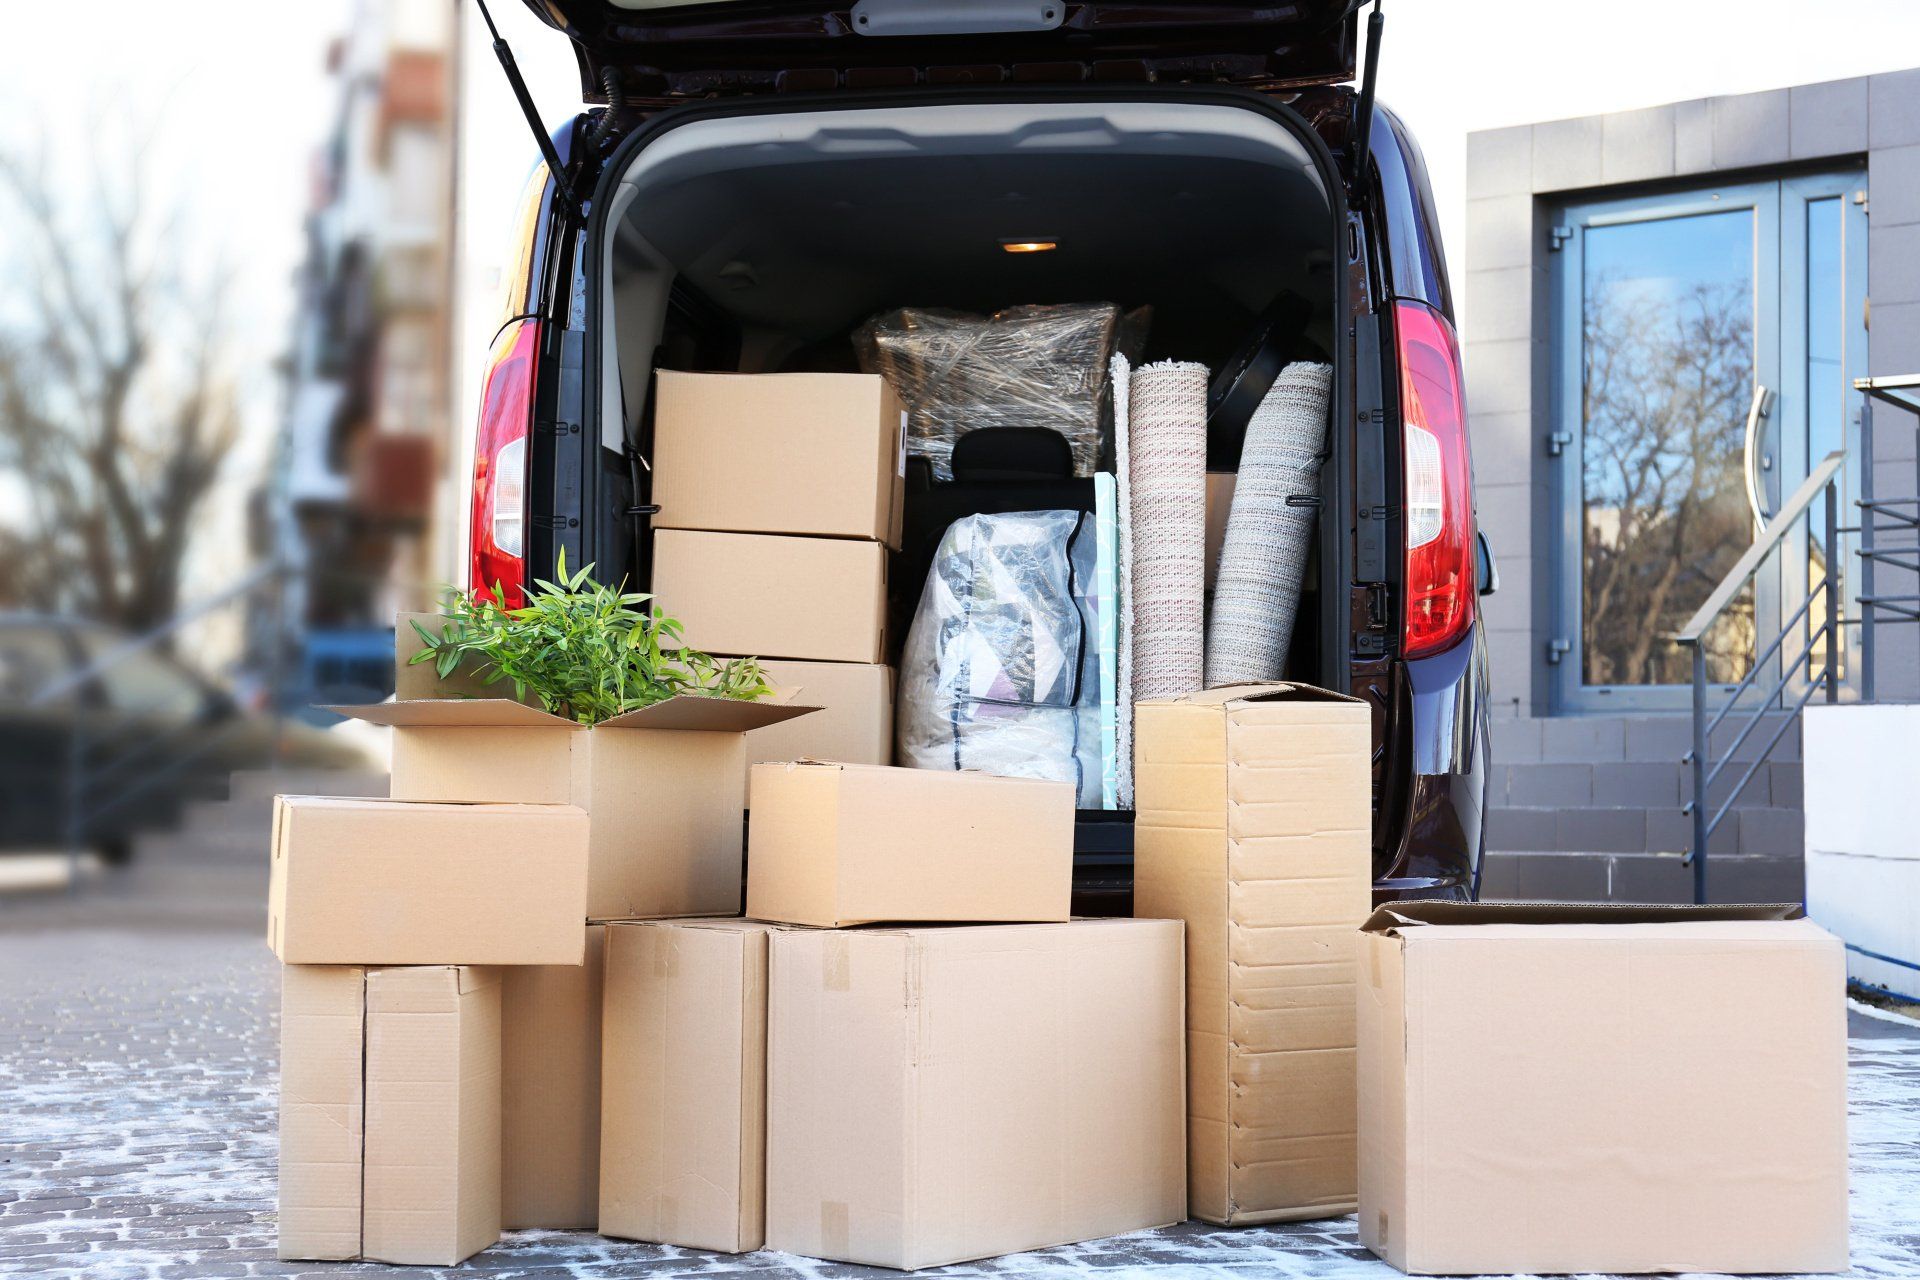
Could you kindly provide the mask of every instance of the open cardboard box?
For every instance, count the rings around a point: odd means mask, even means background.
[[[1362,1243],[1397,1268],[1414,1274],[1720,1272],[1842,1272],[1848,1265],[1845,948],[1791,905],[1649,906],[1599,904],[1392,902],[1364,924],[1358,1006],[1359,1232]]]
[[[421,643],[411,621],[431,626],[438,616],[401,614],[396,623],[397,698],[394,702],[326,708],[341,715],[393,728],[391,794],[396,800],[469,802],[479,800],[579,806],[589,814],[587,919],[734,913],[740,909],[744,828],[738,783],[746,765],[746,732],[810,713],[817,708],[780,701],[747,702],[698,696],[676,697],[588,727],[506,696],[462,696],[497,691],[463,670],[441,681],[429,664],[410,664]]]

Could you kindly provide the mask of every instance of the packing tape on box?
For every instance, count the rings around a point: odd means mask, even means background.
[[[822,989],[829,992],[846,992],[850,990],[850,950],[847,938],[839,934],[831,934],[823,940],[823,956]]]
[[[849,1212],[846,1202],[822,1201],[820,1208],[820,1235],[822,1252],[830,1256],[844,1256],[849,1250]]]

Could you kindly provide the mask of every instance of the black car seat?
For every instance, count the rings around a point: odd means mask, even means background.
[[[936,481],[925,458],[908,458],[902,546],[894,565],[891,622],[895,648],[902,646],[942,537],[953,522],[965,516],[1054,509],[1093,511],[1093,479],[1073,477],[1071,445],[1062,433],[1044,427],[992,427],[970,431],[955,442],[950,461],[952,481]]]

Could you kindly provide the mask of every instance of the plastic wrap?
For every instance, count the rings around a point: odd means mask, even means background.
[[[1111,406],[1108,364],[1117,347],[1137,346],[1150,315],[1144,308],[1124,315],[1114,303],[1015,306],[986,316],[934,309],[904,308],[872,317],[854,334],[862,370],[886,377],[908,407],[908,452],[929,459],[936,480],[951,480],[950,458],[955,440],[970,431],[987,427],[1042,427],[1059,431],[1071,444],[1075,476],[1090,477],[1109,457]]]
[[[1069,510],[967,516],[951,524],[937,551],[905,646],[896,709],[898,762],[909,767],[978,770],[999,775],[1067,781],[1076,785],[1080,808],[1099,808],[1103,800],[1096,529],[1092,515]]]

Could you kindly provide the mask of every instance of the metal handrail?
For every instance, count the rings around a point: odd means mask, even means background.
[[[1695,902],[1707,902],[1707,851],[1713,835],[1805,707],[1819,693],[1829,702],[1838,701],[1837,662],[1844,603],[1838,535],[1839,477],[1846,460],[1845,451],[1835,451],[1820,460],[1674,638],[1692,650],[1692,747],[1682,762],[1692,767],[1692,798],[1682,809],[1692,819],[1692,841],[1687,856],[1692,871]],[[1788,535],[1824,492],[1826,569],[1770,641],[1758,653],[1746,675],[1728,692],[1718,713],[1709,717],[1705,635],[1767,560],[1784,546]],[[1816,664],[1814,643],[1792,658],[1718,758],[1709,760],[1710,737],[1810,614],[1816,597],[1825,605],[1819,628],[1825,639],[1824,663]],[[1780,723],[1738,777],[1717,808],[1709,809],[1708,794],[1781,696],[1805,669],[1806,684]]]
[[[1810,473],[1702,604],[1674,639],[1680,644],[1695,645],[1757,570],[1766,557],[1785,537],[1845,464],[1845,451],[1835,451],[1828,454]]]
[[[72,867],[69,884],[76,891],[81,882],[77,863],[100,819],[174,781],[236,732],[232,726],[185,750],[177,749],[187,730],[168,726],[142,737],[96,742],[84,716],[75,714],[66,734],[65,842]],[[125,662],[148,653],[180,634],[184,629],[267,589],[275,589],[272,626],[268,644],[271,730],[269,751],[277,764],[282,744],[281,666],[286,586],[298,571],[278,558],[252,570],[227,587],[178,612],[170,618],[110,648],[72,672],[43,686],[26,701],[29,707],[47,707],[111,674]],[[110,744],[116,751],[110,759],[97,759],[97,748]]]
[[[218,610],[246,596],[287,571],[287,566],[275,560],[246,575],[233,585],[114,647],[71,673],[43,687],[26,701],[30,708],[47,705],[87,685],[134,655],[148,651],[174,636],[186,627],[207,617]]]

